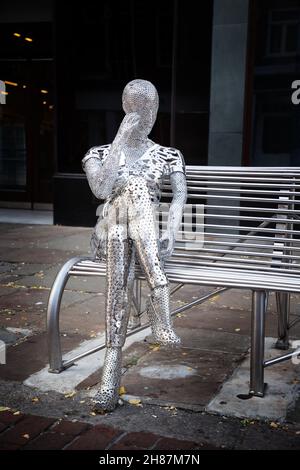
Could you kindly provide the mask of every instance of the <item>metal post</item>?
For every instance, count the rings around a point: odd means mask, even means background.
[[[142,297],[141,292],[141,280],[136,278],[135,277],[134,284],[134,292],[132,308],[131,308],[129,321],[128,324],[128,330],[130,331],[135,329],[141,326],[141,313],[142,315],[141,301]]]
[[[254,290],[252,296],[252,311],[251,334],[250,383],[250,388],[249,393],[254,396],[263,397],[264,395],[264,353],[265,331],[265,322],[266,300],[266,291],[260,290]]]
[[[276,298],[278,318],[278,339],[275,345],[276,349],[285,350],[289,349],[289,326],[288,321],[289,323],[290,299],[290,294],[285,292],[276,292]]]
[[[64,288],[68,280],[70,270],[77,262],[91,258],[84,257],[75,257],[66,262],[62,267],[57,275],[50,293],[47,312],[47,335],[49,359],[49,372],[58,373],[64,369],[62,358],[60,339],[59,320],[60,306]]]

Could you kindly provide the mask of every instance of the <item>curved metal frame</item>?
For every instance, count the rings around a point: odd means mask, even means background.
[[[59,318],[61,302],[65,286],[69,278],[69,273],[71,268],[80,261],[93,259],[89,257],[84,257],[75,257],[67,261],[61,268],[56,277],[49,296],[47,312],[47,329],[48,333],[47,338],[48,342],[49,362],[49,372],[55,373],[59,373],[67,367],[63,365],[60,338]]]
[[[189,199],[196,199],[206,195],[212,202],[203,206],[215,210],[208,213],[209,219],[214,218],[213,223],[204,225],[209,229],[208,234],[214,237],[211,246],[216,249],[199,249],[198,255],[176,252],[173,258],[166,262],[166,271],[171,283],[179,283],[175,290],[188,283],[200,285],[223,286],[222,291],[232,287],[249,288],[253,291],[252,308],[250,384],[250,393],[257,396],[264,396],[264,368],[286,360],[300,353],[296,351],[265,361],[264,356],[264,327],[267,297],[269,291],[274,291],[276,295],[278,316],[278,340],[275,346],[279,349],[289,349],[288,331],[298,319],[289,323],[290,292],[300,292],[299,264],[300,238],[288,240],[290,236],[300,233],[294,229],[293,224],[299,223],[298,200],[293,199],[300,184],[300,168],[187,167]],[[66,283],[71,275],[105,275],[105,264],[99,265],[93,264],[88,256],[74,258],[65,263],[56,278],[49,297],[48,314],[48,342],[50,362],[50,372],[58,373],[71,366],[77,360],[106,346],[102,345],[65,362],[62,359],[59,328],[59,313],[61,300]],[[239,210],[241,200],[249,204],[242,207],[243,211],[257,210],[258,217],[246,217],[239,214],[228,217],[229,226],[219,221],[220,213],[223,209]],[[185,310],[215,295],[216,291],[178,309],[173,314]],[[239,220],[242,216],[242,223],[247,220],[260,223],[256,227],[232,225],[232,220]],[[243,253],[247,256],[243,261],[237,261],[230,254],[238,253],[241,246],[248,249]],[[129,334],[130,336],[149,325],[135,327]],[[162,196],[170,196],[170,188],[167,183]],[[272,253],[268,254],[268,244],[270,240],[274,243]],[[137,267],[137,284],[144,277]],[[249,189],[252,186],[265,187],[270,191]],[[135,317],[139,317],[141,313],[134,302]],[[248,255],[256,254],[259,258],[249,262]],[[269,223],[275,223],[276,228],[266,228]],[[140,284],[136,292],[136,297],[140,299]],[[268,213],[268,217],[263,218],[258,215],[264,212]],[[265,203],[278,203],[268,208]],[[253,202],[260,202],[260,206],[255,208]],[[222,186],[224,195],[219,194]],[[273,192],[273,188],[283,188]],[[232,183],[238,187],[233,190]],[[239,229],[246,233],[237,233]],[[228,206],[224,205],[227,199]]]

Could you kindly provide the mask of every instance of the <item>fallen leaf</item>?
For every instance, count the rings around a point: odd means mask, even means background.
[[[119,389],[119,393],[120,395],[124,395],[126,392],[126,390],[124,386],[121,386]]]
[[[129,403],[136,406],[141,404],[141,400],[139,399],[131,399],[130,398]]]
[[[236,328],[235,331],[238,332],[240,331],[240,328]]]
[[[65,398],[72,398],[75,394],[76,396],[76,391],[71,391],[73,392],[68,392],[64,394]]]
[[[21,414],[21,412],[19,411],[17,411],[12,414],[16,416]]]
[[[274,422],[271,422],[270,425],[270,427],[274,428],[278,428],[278,424]]]
[[[96,413],[95,412],[91,412],[90,415],[92,416],[96,416]]]
[[[25,439],[29,439],[30,438],[29,434],[25,434],[21,436],[25,438]]]
[[[157,350],[156,348],[160,348],[160,345],[156,343],[152,344],[150,344],[149,347],[152,351],[154,349]]]
[[[34,402],[39,402],[39,398],[38,397],[34,397],[34,399],[33,397],[31,401]]]
[[[9,407],[1,406],[0,407],[0,412],[2,412],[10,410],[10,408]]]

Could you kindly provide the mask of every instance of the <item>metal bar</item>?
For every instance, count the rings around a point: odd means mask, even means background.
[[[224,260],[232,263],[232,265],[241,266],[250,266],[252,265],[265,267],[267,268],[271,264],[270,270],[277,269],[282,266],[290,266],[290,263],[278,261],[274,261],[270,253],[270,261],[265,261],[253,259],[231,258],[227,257],[202,255],[197,255],[193,256],[193,259],[206,260],[213,260],[217,261],[220,260]],[[175,262],[179,264],[187,262],[185,260],[181,261],[180,259],[174,259],[176,258],[180,258],[180,252],[172,256],[174,260],[170,260],[170,262]],[[190,264],[194,266],[204,264],[200,261],[189,261]],[[292,268],[287,271],[297,272],[297,269]],[[298,264],[293,264],[292,266],[300,267]],[[186,259],[188,257],[185,255],[181,255]],[[278,267],[274,268],[277,263]]]
[[[248,251],[241,251],[230,249],[210,248],[205,246],[202,248],[198,247],[197,251],[200,252],[211,253],[209,252],[215,253],[240,255],[245,256],[255,256],[261,258],[261,257],[266,258],[280,258],[284,260],[299,260],[300,256],[295,255],[281,254],[275,254],[272,252],[264,251],[266,252]],[[186,255],[185,253],[181,254],[182,253],[175,253],[175,256],[181,257],[185,257]],[[198,258],[200,259],[204,256],[195,254],[192,258]],[[268,248],[270,251],[273,247],[271,244]],[[291,251],[291,247],[286,247],[290,249]],[[288,264],[287,262],[283,264]],[[280,249],[281,251],[281,246]]]
[[[167,274],[176,274],[189,277],[190,279],[200,277],[207,277],[219,274],[220,278],[227,276],[234,277],[242,279],[244,272],[249,279],[249,283],[252,279],[262,281],[262,280],[267,281],[269,285],[295,286],[300,285],[299,276],[292,276],[290,270],[283,270],[291,275],[281,276],[281,269],[275,272],[271,271],[271,275],[267,276],[268,272],[266,274],[266,267],[260,271],[252,267],[248,266],[228,264],[229,265],[218,263],[217,268],[221,267],[222,268],[215,271],[209,271],[207,266],[211,267],[216,266],[214,263],[198,263],[198,266],[193,266],[193,270],[190,265],[180,266],[180,272],[178,272],[178,266],[173,265],[169,265],[167,269]],[[300,274],[299,269],[295,273]],[[142,274],[140,271],[138,275]]]
[[[50,293],[47,312],[47,336],[48,342],[49,364],[49,372],[58,373],[65,368],[63,364],[60,341],[59,317],[61,301],[64,289],[69,277],[69,271],[72,266],[85,258],[83,257],[75,257],[66,262],[59,271],[56,277]]]
[[[286,179],[280,177],[280,174],[276,177],[266,177],[262,178],[253,176],[231,176],[216,174],[205,174],[189,175],[189,171],[187,171],[187,182],[195,183],[196,185],[199,180],[207,181],[211,180],[214,183],[233,181],[249,182],[251,184],[256,185],[252,182],[270,182],[270,184],[274,183],[274,186],[277,187],[276,183],[284,186],[288,185],[290,181],[295,177],[293,176]],[[164,183],[164,186],[170,185],[167,179]],[[300,179],[296,181],[300,181]]]
[[[264,366],[265,368],[279,363],[290,359],[295,356],[299,356],[300,354],[300,349],[298,349],[294,351],[281,356],[276,357],[272,359],[268,360],[264,362]]]
[[[290,300],[290,294],[283,292],[276,292],[276,298],[278,318],[278,337],[277,341],[275,345],[276,349],[285,350],[289,349],[289,322]]]
[[[246,182],[239,178],[235,180],[231,178],[227,181],[217,181],[214,177],[212,181],[208,181],[204,178],[198,179],[190,182],[187,177],[187,184],[189,189],[193,190],[204,189],[201,185],[205,185],[206,190],[211,189],[221,191],[227,191],[226,186],[233,188],[235,193],[238,190],[233,187],[235,186],[242,187],[243,193],[244,192],[248,192],[260,194],[267,194],[271,192],[276,194],[280,188],[290,190],[291,185],[288,181],[286,184],[282,183],[282,180],[278,178],[277,182],[271,183],[262,183],[252,182]],[[267,190],[262,192],[259,188],[276,188],[276,191],[269,191]],[[171,187],[168,183],[164,185],[164,188],[169,189]],[[211,186],[212,184],[222,186],[217,188]],[[295,188],[300,188],[300,185],[295,184]],[[250,189],[246,189],[247,187],[254,188],[253,191]],[[246,187],[245,190],[243,187]]]
[[[262,198],[256,197],[236,196],[232,196],[225,194],[220,195],[218,194],[205,194],[197,193],[199,194],[189,193],[188,191],[188,199],[205,199],[209,197],[210,199],[214,198],[215,199],[220,199],[224,200],[225,199],[239,201],[248,201],[264,203],[268,202],[273,203],[278,203],[278,199],[266,198],[268,197]],[[162,192],[162,196],[165,197],[169,197],[172,196],[168,193]],[[293,201],[287,201],[288,204],[293,204]]]
[[[248,248],[271,249],[273,246],[273,238],[270,238],[270,243],[272,240],[272,244],[249,243],[239,242],[232,242],[224,240],[225,241],[209,240],[204,242],[209,246],[213,245],[220,246],[226,246],[235,248],[236,247],[240,247],[240,246]],[[283,246],[282,245],[281,250],[286,251],[290,251],[291,247],[289,246]],[[300,251],[300,247],[294,247],[293,245],[292,250],[293,251]],[[186,243],[186,241],[182,240],[178,240],[178,243],[183,242],[181,243]],[[176,252],[176,246],[175,244],[175,254]],[[180,248],[179,246],[178,249]]]
[[[256,190],[240,188],[221,188],[210,186],[190,186],[188,187],[190,191],[205,191],[205,192],[209,191],[209,197],[211,191],[219,193],[223,193],[226,194],[227,192],[232,193],[238,193],[238,195],[241,193],[248,194],[263,195],[267,196],[271,195],[272,196],[277,195],[286,196],[290,196],[290,191],[281,190],[279,194],[279,191],[264,190],[260,189],[261,190]],[[294,195],[300,195],[300,192],[293,192]]]
[[[198,223],[197,226],[199,227],[203,227],[208,228],[206,227],[217,228],[226,230],[233,229],[237,230],[240,232],[253,230],[253,227],[247,226],[226,225],[220,224],[214,224]],[[268,233],[280,233],[291,234],[300,235],[300,231],[294,230],[270,228],[261,227],[259,226],[260,227],[255,227],[255,231],[262,231],[262,230]],[[239,236],[243,237],[243,234]],[[191,232],[186,232],[189,233]]]
[[[254,290],[252,296],[252,309],[251,332],[251,344],[250,367],[250,388],[249,393],[254,396],[263,397],[265,388],[264,381],[264,352],[265,330],[265,319],[266,297],[266,292],[262,290]]]
[[[246,234],[240,235],[242,234],[228,233],[208,232],[208,237],[227,238],[235,238],[242,239],[247,240],[245,239],[263,241],[282,242],[282,238],[277,237],[275,236],[271,238],[271,237],[259,235],[254,235]],[[300,239],[293,239],[294,244],[295,243],[300,243]],[[206,232],[203,233],[206,235]],[[239,227],[235,227],[236,229]],[[191,232],[189,233],[193,233],[195,232]]]

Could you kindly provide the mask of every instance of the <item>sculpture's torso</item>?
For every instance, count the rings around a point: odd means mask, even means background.
[[[171,173],[175,171],[184,171],[184,163],[181,155],[179,151],[175,149],[161,146],[153,143],[137,160],[127,166],[124,152],[120,157],[118,176],[116,180],[111,194],[108,199],[111,200],[118,194],[126,184],[129,178],[133,176],[140,176],[144,178],[146,182],[152,199],[154,203],[159,202],[161,195],[161,189],[163,178]],[[93,147],[86,155],[85,159],[87,159],[95,157],[99,162],[103,163],[109,155],[110,145],[105,145],[97,147]]]

